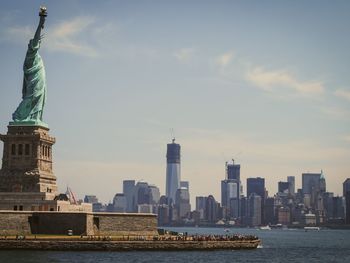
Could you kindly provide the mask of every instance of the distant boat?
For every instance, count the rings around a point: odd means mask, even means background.
[[[320,229],[320,227],[304,227],[305,232],[306,231],[310,231],[308,230],[313,231],[319,231]]]
[[[261,225],[260,230],[271,230],[271,227],[268,225],[264,226],[262,226]]]

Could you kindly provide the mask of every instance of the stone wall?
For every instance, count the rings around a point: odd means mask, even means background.
[[[87,213],[79,213],[59,212],[61,213],[53,212],[34,212],[30,218],[30,222],[32,234],[41,234],[62,235],[66,235],[68,232],[68,230],[72,230],[74,235],[85,235],[87,227],[86,228],[87,222]]]
[[[155,215],[149,214],[142,214],[120,213],[94,213],[94,220],[95,228],[99,232],[94,234],[105,235],[153,235],[157,234],[157,219]]]
[[[29,220],[32,214],[31,212],[16,212],[9,211],[5,212],[0,212],[0,235],[4,236],[11,235],[27,235],[31,234],[31,230]]]
[[[103,213],[71,212],[49,212],[35,211],[31,212],[19,211],[0,211],[0,235],[29,235],[34,234],[63,235],[67,235],[68,230],[72,230],[74,235],[100,235],[104,236],[127,235],[157,235],[157,219],[155,215],[149,214]]]

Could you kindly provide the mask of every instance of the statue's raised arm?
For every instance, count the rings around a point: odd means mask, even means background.
[[[47,11],[46,7],[40,7],[39,18],[40,16],[39,24],[35,33],[33,40],[36,44],[40,41],[41,37],[41,30],[44,29],[45,20],[47,15]]]
[[[21,102],[12,116],[13,121],[10,125],[22,124],[48,126],[42,122],[43,111],[46,100],[46,91],[47,93],[45,70],[42,59],[38,52],[41,42],[42,37],[41,33],[47,16],[47,11],[45,7],[40,7],[39,16],[40,17],[39,24],[37,28],[33,39],[29,41],[28,47],[23,67],[24,75],[23,79],[22,98]]]

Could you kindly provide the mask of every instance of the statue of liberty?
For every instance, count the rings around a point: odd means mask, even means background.
[[[41,57],[38,52],[40,45],[42,36],[41,35],[41,31],[44,27],[45,19],[47,15],[46,7],[40,7],[40,11],[39,13],[40,19],[39,24],[35,33],[34,38],[29,41],[28,48],[24,62],[23,69],[24,72],[22,94],[22,100],[21,102],[12,116],[13,122],[10,122],[10,125],[35,125],[48,126],[42,122],[43,111],[46,100],[47,87],[46,85],[45,68]]]

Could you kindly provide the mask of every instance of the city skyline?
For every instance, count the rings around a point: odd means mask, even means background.
[[[241,165],[241,181],[246,191],[246,178],[263,177],[269,193],[277,193],[277,183],[289,176],[295,176],[296,189],[301,188],[301,173],[325,171],[328,191],[341,195],[343,181],[350,176],[350,115],[349,62],[347,48],[350,43],[348,10],[350,3],[340,1],[333,5],[324,1],[315,1],[294,3],[223,1],[216,4],[204,1],[199,5],[194,2],[162,3],[128,3],[108,1],[96,5],[91,1],[46,1],[50,18],[41,52],[47,72],[48,100],[44,117],[57,141],[54,147],[54,169],[62,193],[68,184],[82,198],[87,194],[95,194],[104,202],[110,201],[116,192],[122,192],[122,181],[129,178],[156,184],[165,195],[166,161],[166,145],[173,138],[169,129],[174,128],[177,141],[181,146],[181,180],[190,181],[192,206],[196,196],[213,194],[216,200],[220,200],[220,181],[224,179],[225,171],[224,162],[233,158]],[[14,110],[13,106],[20,100],[22,66],[27,42],[35,29],[29,26],[38,18],[34,15],[42,2],[36,1],[28,2],[12,1],[0,3],[0,53],[1,57],[0,68],[6,78],[2,79],[0,102],[0,133],[4,133]]]

